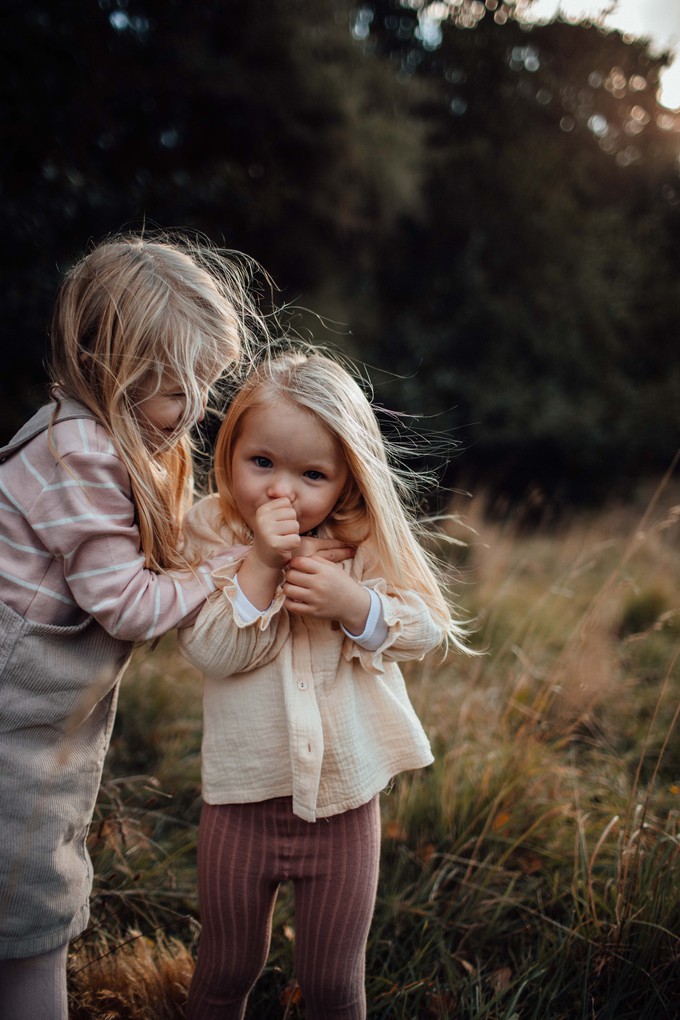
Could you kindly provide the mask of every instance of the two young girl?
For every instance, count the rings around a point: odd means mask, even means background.
[[[321,355],[291,354],[261,362],[232,401],[218,436],[215,454],[217,493],[199,502],[187,516],[186,537],[193,554],[209,558],[228,545],[234,560],[212,572],[218,589],[179,638],[186,657],[204,672],[203,805],[200,828],[198,874],[202,929],[197,965],[189,996],[188,1020],[235,1020],[244,1016],[248,994],[265,964],[270,942],[272,914],[280,882],[294,882],[296,915],[295,966],[309,1020],[359,1020],[365,1016],[364,958],[377,887],[380,842],[379,793],[400,771],[426,766],[433,760],[428,740],[410,702],[397,662],[421,657],[445,642],[464,648],[464,629],[453,618],[399,493],[403,480],[391,464],[371,405],[353,378],[338,364]],[[355,557],[340,564],[324,561],[307,548],[310,534],[330,537],[356,548]]]
[[[248,293],[248,271],[213,249],[184,240],[123,236],[98,245],[66,275],[58,296],[51,331],[52,398],[0,453],[0,1020],[63,1020],[67,1016],[66,961],[68,942],[87,926],[92,876],[86,841],[113,723],[119,681],[133,645],[181,625],[185,654],[205,672],[204,801],[199,854],[202,939],[188,1012],[193,1019],[243,1017],[247,995],[267,959],[273,903],[281,880],[295,881],[297,922],[296,965],[310,1020],[364,1017],[364,951],[375,898],[379,852],[378,793],[396,773],[431,762],[429,743],[412,708],[396,661],[421,656],[447,639],[462,647],[463,630],[452,618],[398,495],[399,477],[389,464],[374,414],[362,391],[344,370],[324,357],[291,356],[262,362],[232,403],[215,449],[218,492],[189,513],[190,541],[183,545],[182,522],[193,490],[189,428],[202,417],[212,385],[266,327]]]
[[[119,680],[134,643],[156,637],[192,619],[215,586],[210,573],[233,559],[224,543],[202,561],[189,561],[180,546],[180,525],[191,491],[192,470],[187,431],[202,417],[210,389],[258,328],[259,315],[247,291],[249,267],[183,239],[152,241],[126,235],[97,246],[68,273],[58,295],[51,331],[52,402],[41,409],[0,452],[0,1017],[4,1020],[62,1020],[67,1014],[65,966],[68,941],[86,928],[92,873],[85,842],[111,732]]]

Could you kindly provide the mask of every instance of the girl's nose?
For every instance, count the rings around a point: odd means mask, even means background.
[[[288,479],[283,476],[272,479],[267,489],[267,495],[269,499],[288,498],[294,504],[295,498],[294,488]]]

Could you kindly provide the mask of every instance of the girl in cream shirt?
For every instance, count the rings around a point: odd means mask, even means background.
[[[432,763],[429,741],[411,704],[397,662],[421,657],[447,642],[464,649],[465,629],[452,617],[432,565],[416,538],[416,529],[399,494],[405,479],[392,467],[373,409],[361,388],[343,367],[325,356],[294,353],[266,359],[253,370],[229,407],[214,451],[217,493],[196,504],[188,517],[187,538],[192,556],[232,545],[234,562],[212,572],[217,589],[180,640],[185,656],[204,673],[203,805],[199,842],[199,892],[203,933],[189,999],[188,1020],[243,1018],[248,994],[267,960],[275,895],[282,880],[294,881],[296,906],[296,972],[310,1020],[332,1017],[360,1020],[366,1015],[364,983],[365,948],[375,900],[379,859],[379,793],[398,772]],[[338,564],[306,553],[307,535],[333,538],[356,547],[355,557]]]

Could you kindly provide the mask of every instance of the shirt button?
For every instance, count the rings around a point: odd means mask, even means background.
[[[302,690],[306,690],[308,685],[306,681],[302,680],[298,680],[297,685],[298,689]]]

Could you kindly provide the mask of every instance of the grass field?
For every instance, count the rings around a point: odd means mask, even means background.
[[[449,552],[461,607],[476,620],[475,645],[486,653],[476,658],[429,659],[405,670],[412,699],[431,736],[437,762],[427,770],[399,777],[383,798],[383,870],[367,959],[369,1018],[485,1020],[657,1020],[680,1017],[680,732],[677,725],[680,684],[680,491],[667,482],[653,491],[631,492],[629,502],[532,528],[488,518],[482,498],[457,500],[450,536],[465,543]],[[69,968],[73,1018],[181,1019],[200,929],[195,896],[195,842],[200,803],[200,679],[180,657],[171,635],[152,653],[138,652],[122,686],[119,714],[90,843],[96,874],[92,926],[74,946]],[[290,891],[284,888],[279,899],[270,961],[250,1000],[249,1018],[304,1018],[292,972],[294,917]]]

